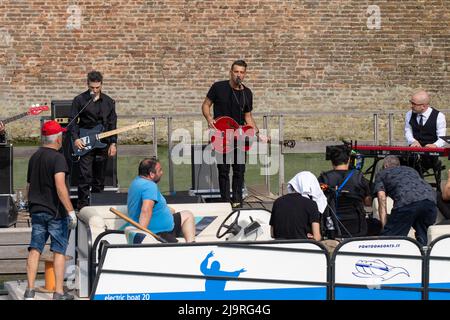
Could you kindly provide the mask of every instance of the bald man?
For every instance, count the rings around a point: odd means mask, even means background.
[[[410,100],[412,110],[407,112],[405,122],[405,137],[409,145],[415,147],[431,147],[429,148],[442,147],[445,145],[445,141],[439,138],[439,136],[446,136],[446,122],[445,115],[430,106],[430,97],[426,91],[420,90],[413,94]]]
[[[413,147],[423,147],[430,148],[443,147],[446,142],[438,137],[446,135],[446,122],[445,115],[441,112],[435,109],[430,106],[430,97],[426,91],[421,90],[416,92],[412,95],[410,100],[411,106],[411,110],[406,113],[405,126],[405,137],[409,145]],[[420,158],[412,157],[401,161],[405,164],[414,167],[422,177],[427,170],[432,169],[436,182],[436,189],[440,192],[441,175],[441,171],[444,167],[437,156],[421,155]]]

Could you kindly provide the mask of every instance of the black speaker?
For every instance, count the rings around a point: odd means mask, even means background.
[[[211,145],[196,145],[192,144],[191,147],[191,166],[192,188],[191,190],[195,193],[215,193],[219,192],[218,175],[218,171],[214,155],[214,151],[211,150]]]
[[[196,196],[190,195],[188,191],[178,191],[180,192],[176,192],[176,194],[172,195],[163,195],[166,200],[167,204],[171,204],[190,203],[200,203],[204,202],[201,196]]]
[[[67,125],[68,123],[68,118],[70,117],[72,101],[74,100],[52,100],[51,103],[51,119],[56,121],[62,125]]]
[[[13,185],[13,148],[12,144],[5,144],[0,146],[0,194],[14,194]]]
[[[9,195],[0,195],[0,227],[9,227],[17,222],[17,218],[18,212],[17,208],[11,196]]]
[[[104,191],[100,193],[91,193],[90,198],[90,204],[91,206],[102,205],[127,205],[127,197],[128,193],[121,193],[108,191]]]

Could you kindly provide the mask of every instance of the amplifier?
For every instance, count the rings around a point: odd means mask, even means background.
[[[59,123],[68,123],[68,118],[70,117],[72,102],[74,100],[52,100],[51,103],[51,119],[56,121]]]
[[[64,125],[65,124],[66,126],[69,122],[69,118],[55,118],[54,120],[60,124],[60,125]]]

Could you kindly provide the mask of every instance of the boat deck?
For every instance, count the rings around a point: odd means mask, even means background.
[[[11,280],[13,281],[8,281],[4,283],[5,288],[9,293],[2,299],[7,300],[23,300],[24,293],[27,286],[27,280]],[[40,288],[44,288],[44,280],[36,280],[36,291],[35,300],[52,300],[53,293],[49,292],[40,291]],[[66,288],[68,292],[74,295],[74,300],[89,300],[86,298],[80,298],[76,295],[75,290],[71,290]]]
[[[16,224],[8,228],[0,228],[0,286],[3,281],[4,290],[0,293],[0,297],[14,299],[22,299],[26,284],[26,280],[15,280],[18,279],[26,279],[26,261],[28,253],[27,248],[29,244],[31,233],[31,219],[28,212],[20,210]],[[248,196],[244,199],[243,208],[262,209],[271,210],[273,202],[277,196],[272,194],[267,194],[264,189],[264,185],[259,187],[248,187]],[[52,298],[51,293],[37,292],[36,299],[46,300]],[[44,270],[44,263],[39,263],[38,278],[43,278]],[[48,252],[49,246],[47,243],[44,253]],[[2,294],[6,293],[6,289],[11,295],[11,297]],[[37,286],[43,286],[43,280],[36,280],[41,282]]]

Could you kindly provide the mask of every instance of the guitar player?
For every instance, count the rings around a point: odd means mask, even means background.
[[[73,98],[69,123],[74,119],[69,128],[73,144],[79,149],[83,149],[85,146],[79,136],[80,128],[87,129],[91,129],[100,124],[103,126],[103,131],[108,131],[116,129],[117,123],[117,115],[115,109],[115,101],[110,97],[102,92],[103,75],[97,71],[90,71],[87,76],[87,80],[88,90]],[[94,149],[80,157],[79,164],[80,171],[79,177],[77,210],[80,210],[85,206],[89,205],[89,197],[90,193],[102,192],[104,188],[104,183],[107,157],[114,157],[117,152],[116,147],[117,139],[117,135],[106,138],[102,141],[108,144],[108,147]]]
[[[252,91],[242,83],[246,77],[247,63],[243,60],[237,60],[232,63],[229,75],[229,80],[225,80],[216,82],[211,86],[206,96],[202,105],[202,112],[208,124],[208,128],[215,129],[215,119],[225,116],[232,117],[240,126],[249,125],[254,129],[256,135],[263,141],[267,141],[266,137],[259,136],[259,131],[251,113],[253,108],[253,98]],[[244,184],[245,162],[246,153],[239,148],[234,148],[233,152],[223,154],[223,156],[216,156],[218,170],[219,186],[222,201],[231,202],[233,207],[241,207],[242,203],[242,191]],[[230,197],[230,183],[229,178],[230,164],[233,171],[232,184],[232,197]],[[213,104],[213,116],[211,116],[210,109]]]

